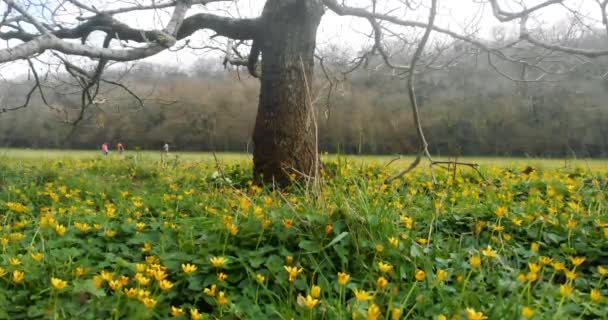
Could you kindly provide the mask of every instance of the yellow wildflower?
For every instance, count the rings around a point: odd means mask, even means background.
[[[602,297],[600,290],[596,289],[592,289],[590,293],[590,299],[595,302],[600,302]]]
[[[228,300],[225,294],[225,292],[221,291],[220,291],[216,299],[218,304],[220,305],[224,305],[228,303]]]
[[[304,306],[310,309],[312,309],[317,306],[320,302],[320,300],[316,299],[310,295],[307,295],[305,299],[302,295],[298,295],[297,301],[300,306]]]
[[[50,281],[52,286],[56,289],[59,290],[63,289],[67,286],[68,282],[64,280],[57,278],[51,277]]]
[[[226,280],[228,277],[228,275],[222,272],[218,272],[220,273],[217,273],[217,277],[218,281],[222,282]]]
[[[202,316],[199,312],[198,309],[190,309],[190,319],[193,320],[199,320],[203,317]]]
[[[586,259],[585,257],[570,257],[570,259],[573,265],[576,266],[580,266]]]
[[[259,284],[263,284],[264,283],[266,278],[265,277],[265,276],[261,274],[257,274],[256,276],[256,280]]]
[[[22,283],[24,280],[24,276],[25,276],[24,272],[16,270],[12,272],[12,278],[13,282],[18,283]]]
[[[350,275],[346,273],[340,272],[338,274],[338,284],[342,285],[346,285],[346,282],[347,284],[350,278]]]
[[[198,269],[197,266],[192,264],[187,263],[185,264],[181,264],[181,267],[184,273],[190,274],[195,272]]]
[[[534,313],[534,310],[532,308],[528,307],[524,307],[522,310],[522,316],[527,319],[532,317]]]
[[[572,286],[568,284],[564,284],[560,285],[559,291],[562,296],[569,296],[573,293],[573,289],[574,290]]]
[[[423,270],[417,269],[415,273],[415,279],[418,281],[422,281],[426,279],[426,274]]]
[[[217,287],[215,284],[210,287],[211,288],[205,288],[203,291],[205,294],[212,297],[216,295],[216,291]]]
[[[372,295],[368,292],[364,290],[353,289],[354,295],[355,293],[356,300],[360,302],[365,301],[371,300],[373,299],[373,295]]]
[[[310,295],[314,298],[319,298],[321,294],[321,287],[318,285],[313,285],[311,289],[310,290]]]
[[[381,311],[379,306],[375,304],[373,304],[369,306],[367,312],[367,320],[375,320],[380,319],[381,315]]]
[[[285,269],[288,273],[290,282],[294,282],[297,276],[303,272],[303,268],[294,267],[288,266],[284,266]]]
[[[391,264],[380,262],[378,262],[378,266],[380,271],[383,273],[388,273],[392,271],[393,270],[393,266]]]
[[[171,315],[174,317],[178,317],[184,314],[184,312],[182,308],[174,307],[176,306],[171,306]]]
[[[477,268],[481,266],[481,258],[477,255],[473,255],[469,258],[469,262],[472,268]]]
[[[384,289],[388,285],[388,281],[385,277],[381,276],[377,279],[377,285],[379,289]]]
[[[488,318],[480,311],[476,311],[475,309],[471,308],[466,308],[466,315],[468,320],[483,320]]]
[[[213,267],[217,268],[221,268],[226,263],[226,259],[223,257],[212,257],[211,256],[210,261]]]
[[[39,253],[32,253],[29,255],[33,258],[32,259],[38,262],[42,261],[44,257],[44,253],[43,253],[37,252]]]
[[[159,281],[159,287],[164,291],[171,289],[173,287],[173,283],[168,280],[164,279]]]
[[[436,277],[438,281],[443,281],[447,279],[448,275],[448,274],[445,270],[441,269],[438,269],[436,273]]]
[[[481,250],[482,254],[487,257],[492,258],[497,258],[498,256],[497,252],[494,250],[489,246],[487,246],[487,248]]]

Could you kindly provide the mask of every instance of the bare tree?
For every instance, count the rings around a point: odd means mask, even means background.
[[[306,79],[312,79],[317,33],[322,17],[328,10],[338,15],[365,19],[369,25],[373,44],[366,53],[353,61],[356,68],[372,55],[380,55],[384,64],[408,80],[408,91],[420,142],[421,153],[430,157],[418,115],[414,89],[414,74],[426,68],[435,68],[437,48],[426,50],[428,42],[436,44],[446,39],[477,52],[485,52],[489,57],[522,64],[538,72],[554,72],[547,68],[543,59],[520,58],[511,54],[518,45],[532,45],[548,52],[559,52],[587,59],[608,55],[608,49],[580,48],[548,39],[539,29],[529,30],[528,24],[535,14],[550,7],[559,6],[572,10],[566,0],[532,1],[475,1],[490,6],[496,19],[501,23],[519,22],[519,36],[499,47],[490,46],[474,32],[458,32],[435,23],[438,0],[386,0],[379,6],[377,0],[361,1],[311,0],[266,0],[261,14],[254,18],[237,18],[241,2],[234,0],[97,1],[67,0],[1,0],[0,39],[6,40],[7,46],[0,51],[0,63],[37,58],[52,53],[79,82],[82,90],[82,113],[88,106],[98,104],[96,93],[100,82],[104,82],[103,72],[111,61],[134,61],[155,55],[165,50],[176,50],[190,45],[189,37],[199,30],[211,30],[217,36],[232,39],[224,49],[227,64],[246,67],[251,75],[260,79],[261,87],[258,112],[253,137],[254,147],[254,175],[258,181],[275,182],[283,186],[290,183],[291,175],[314,176],[317,171],[317,152],[310,95],[311,85]],[[168,15],[159,28],[136,28],[126,16],[141,12],[160,12]],[[385,35],[389,35],[393,42],[416,43],[409,64],[396,62],[393,54],[385,48]],[[89,71],[68,60],[65,56],[83,56],[94,60],[96,67]],[[598,25],[606,24],[606,1],[596,1]],[[206,8],[217,3],[226,4],[225,14],[209,12]],[[408,12],[426,12],[428,19],[410,19]],[[411,36],[404,29],[423,31],[422,37]],[[242,54],[238,48],[248,44],[249,55]],[[503,8],[505,2],[511,7],[519,7],[514,12]],[[102,41],[94,40],[100,33],[104,34]],[[41,89],[37,78],[37,85],[31,92]],[[432,34],[437,35],[436,40],[431,42]]]

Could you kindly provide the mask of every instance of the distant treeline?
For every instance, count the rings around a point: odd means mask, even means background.
[[[89,107],[83,119],[76,127],[65,124],[78,116],[80,97],[75,89],[65,85],[45,89],[52,108],[45,106],[36,95],[29,107],[22,110],[0,114],[0,146],[9,147],[95,149],[105,141],[113,145],[120,141],[129,149],[160,149],[165,141],[175,150],[252,151],[250,140],[257,108],[258,82],[241,72],[214,70],[204,61],[188,72],[178,72],[164,67],[142,64],[126,75],[116,74],[131,89],[145,99],[143,107],[121,88],[106,86],[98,99],[100,103]],[[567,75],[546,77],[540,82],[513,82],[499,75],[487,64],[471,58],[449,69],[429,72],[417,78],[417,91],[423,126],[433,153],[442,155],[581,156],[608,157],[608,82],[597,76],[608,63],[583,65]],[[336,85],[329,96],[318,67],[315,93],[318,119],[320,150],[331,152],[375,154],[413,153],[418,148],[404,82],[383,69],[363,69],[350,74],[349,79]],[[0,87],[4,99],[1,108],[21,104],[32,83],[9,83]],[[521,66],[504,64],[498,66],[506,73],[517,75],[526,73]]]

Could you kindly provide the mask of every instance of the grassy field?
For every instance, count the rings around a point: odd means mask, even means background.
[[[325,177],[321,188],[303,185],[280,191],[251,184],[251,156],[240,154],[218,154],[225,175],[218,173],[211,153],[172,153],[169,161],[160,162],[160,152],[145,152],[103,157],[98,152],[1,150],[0,158],[0,319],[297,319],[608,319],[607,299],[608,253],[608,166],[607,161],[476,158],[486,179],[465,168],[455,174],[437,169],[438,184],[434,184],[425,165],[403,178],[386,185],[385,180],[410,159],[385,167],[392,157],[364,156],[323,156],[333,174]],[[531,172],[521,170],[529,165],[537,169]]]
[[[608,170],[608,159],[588,159],[584,158],[574,159],[554,159],[511,157],[471,157],[455,158],[438,157],[434,160],[450,161],[457,160],[457,161],[477,163],[483,166],[516,167],[528,166],[550,168],[578,167],[590,170]],[[0,157],[16,159],[83,159],[98,158],[102,156],[100,151],[68,150],[44,150],[22,149],[0,149]],[[380,165],[387,164],[398,156],[389,155],[322,155],[323,161],[336,161],[339,157],[354,163],[371,163]],[[182,161],[214,161],[213,154],[208,152],[170,152],[170,159],[177,158]],[[243,153],[216,153],[217,158],[223,162],[251,161],[252,155]],[[149,161],[156,161],[161,159],[161,151],[127,151],[124,156],[132,156]],[[392,163],[398,168],[405,168],[414,160],[414,156],[403,156],[397,161]],[[116,152],[111,152],[109,157],[120,157]],[[423,166],[429,162],[421,162]]]

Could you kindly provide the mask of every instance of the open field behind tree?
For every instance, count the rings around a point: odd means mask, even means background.
[[[515,167],[570,168],[582,168],[586,170],[608,170],[608,159],[566,158],[555,158],[551,159],[534,157],[472,157],[437,157],[436,161],[454,161],[475,163],[482,166]],[[87,159],[103,157],[101,151],[83,150],[62,150],[50,149],[46,150],[30,149],[14,149],[0,148],[0,157],[12,159]],[[320,158],[324,161],[337,161],[341,159],[357,164],[364,164],[385,165],[394,160],[389,167],[400,169],[407,167],[415,158],[414,156],[380,155],[349,155],[323,154]],[[212,152],[170,152],[166,160],[174,160],[198,162],[202,161],[215,162]],[[109,157],[135,157],[145,161],[159,161],[161,157],[161,151],[146,151],[127,151],[124,155],[120,155],[115,151],[110,151]],[[217,152],[215,157],[224,164],[232,164],[236,162],[250,162],[253,155],[244,153]],[[429,161],[423,160],[421,168],[426,168]],[[469,170],[463,166],[463,170]]]
[[[323,157],[330,175],[319,190],[314,186],[297,185],[281,192],[252,184],[250,154],[217,154],[222,169],[219,173],[211,153],[173,153],[162,163],[159,152],[130,153],[103,157],[96,151],[1,150],[0,158],[0,319],[167,319],[351,319],[542,319],[607,318],[608,234],[608,169],[604,160],[577,161],[525,159],[466,159],[483,161],[481,168],[486,180],[465,167],[456,174],[437,168],[437,184],[433,184],[425,166],[387,185],[384,181],[410,158],[385,168],[390,157]],[[530,165],[537,169],[530,172],[523,170]]]

